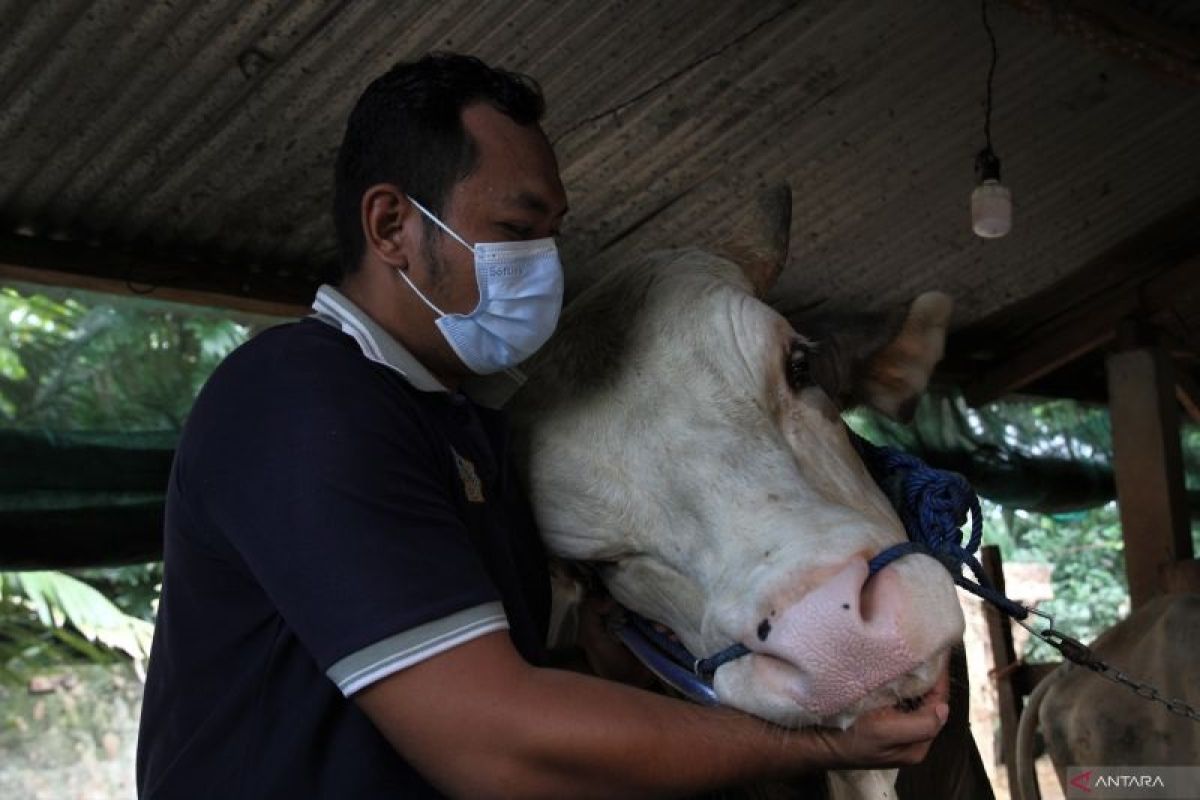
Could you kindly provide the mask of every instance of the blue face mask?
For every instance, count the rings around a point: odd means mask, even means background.
[[[468,314],[448,314],[438,308],[417,288],[402,270],[398,273],[423,302],[438,315],[436,325],[457,355],[470,370],[478,374],[490,374],[511,368],[528,358],[548,340],[557,324],[563,301],[564,279],[554,239],[548,238],[526,241],[469,244],[429,211],[410,197],[411,203],[453,238],[473,252],[480,303]]]

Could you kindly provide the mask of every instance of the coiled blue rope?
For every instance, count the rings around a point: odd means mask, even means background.
[[[977,495],[964,477],[958,473],[932,468],[916,457],[897,449],[875,445],[850,430],[851,440],[874,478],[893,504],[910,540],[894,545],[877,554],[868,563],[870,576],[905,555],[921,553],[934,558],[947,568],[957,585],[991,603],[1005,613],[1019,620],[1025,619],[1030,611],[991,586],[976,555],[982,539],[982,515]],[[962,543],[962,527],[970,515],[971,531],[966,544]],[[975,581],[963,575],[964,568],[969,568]]]
[[[977,496],[962,474],[932,468],[916,457],[895,448],[876,445],[848,430],[852,442],[869,471],[894,506],[909,538],[880,552],[868,561],[869,577],[905,555],[920,553],[932,557],[948,569],[957,585],[991,603],[1007,615],[1022,621],[1031,612],[991,586],[975,554],[982,541],[982,514]],[[625,609],[626,624],[616,626],[617,634],[660,676],[673,665],[690,670],[683,681],[672,671],[670,683],[692,699],[710,704],[716,702],[710,679],[719,667],[752,651],[739,642],[707,658],[694,658],[682,644],[657,630],[654,624],[634,612]],[[961,529],[970,516],[971,532],[964,544]],[[642,655],[649,651],[659,664],[657,668]],[[969,568],[974,580],[963,574]]]

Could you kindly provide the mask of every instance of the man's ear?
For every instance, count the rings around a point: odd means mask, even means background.
[[[812,375],[842,409],[865,403],[895,420],[909,421],[937,363],[941,360],[953,306],[952,298],[942,292],[928,292],[916,297],[904,315],[882,313],[827,320],[808,320],[789,318],[795,328],[818,343],[812,357]]]
[[[406,268],[408,263],[407,252],[412,243],[408,241],[415,229],[412,224],[415,213],[415,209],[399,189],[391,184],[377,184],[366,189],[361,197],[360,212],[365,249],[380,261],[398,269]]]

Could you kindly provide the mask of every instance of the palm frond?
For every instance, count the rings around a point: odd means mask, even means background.
[[[0,573],[0,599],[13,601],[31,610],[41,624],[53,630],[60,639],[71,645],[71,637],[61,635],[68,625],[86,640],[123,653],[136,661],[141,661],[148,657],[154,626],[147,621],[128,615],[92,586],[65,573],[46,571]]]

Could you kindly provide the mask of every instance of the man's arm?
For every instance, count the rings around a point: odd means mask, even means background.
[[[943,680],[916,712],[882,709],[865,716],[847,732],[811,729],[792,733],[730,709],[706,708],[585,675],[531,666],[518,655],[504,631],[483,636],[378,681],[353,697],[400,754],[443,791],[455,797],[649,797],[682,796],[755,780],[779,779],[824,768],[895,766],[920,762],[944,721],[946,687]]]

